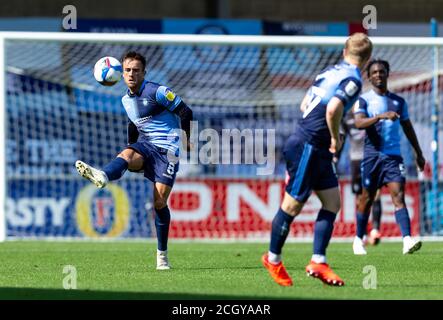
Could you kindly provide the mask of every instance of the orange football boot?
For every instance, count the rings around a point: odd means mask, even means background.
[[[262,257],[262,262],[264,266],[269,272],[271,276],[274,280],[277,283],[282,286],[292,286],[293,284],[291,277],[288,274],[282,262],[281,261],[277,264],[273,264],[269,262],[267,253],[265,253]]]
[[[308,276],[311,276],[319,279],[322,281],[326,284],[334,286],[342,286],[344,285],[344,281],[337,275],[331,269],[328,264],[324,263],[316,263],[311,260],[310,264],[306,266],[306,271]]]

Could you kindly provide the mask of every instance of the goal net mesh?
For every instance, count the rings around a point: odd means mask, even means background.
[[[206,143],[199,134],[209,127],[222,137],[223,130],[263,130],[270,134],[274,129],[275,143],[264,148],[270,156],[275,146],[275,157],[269,157],[275,164],[270,174],[257,176],[257,171],[263,164],[246,162],[246,142],[233,143],[220,149],[220,159],[211,163],[182,163],[169,203],[172,213],[171,237],[188,238],[233,238],[268,237],[272,219],[280,203],[284,190],[285,164],[282,157],[282,146],[295,127],[300,116],[299,105],[307,89],[321,70],[342,60],[342,46],[325,46],[319,36],[317,45],[221,45],[140,43],[136,44],[21,40],[5,40],[6,68],[6,117],[7,237],[88,237],[95,238],[118,237],[152,237],[156,234],[153,226],[152,183],[139,174],[127,172],[123,178],[100,190],[78,176],[74,164],[77,159],[101,168],[116,156],[126,145],[127,117],[120,101],[126,90],[123,81],[112,87],[103,87],[94,80],[92,69],[96,61],[103,56],[113,56],[119,59],[128,49],[143,53],[147,61],[147,80],[169,86],[193,109],[198,125],[194,133],[200,139],[196,147],[196,155]],[[431,142],[433,138],[431,118],[432,94],[433,47],[404,46],[376,46],[373,56],[387,60],[391,63],[390,90],[404,97],[408,103],[410,117],[427,160],[432,160]],[[431,193],[430,168],[418,179],[413,152],[404,135],[401,142],[408,178],[406,199],[413,224],[413,234],[435,234],[442,229],[442,218],[433,207],[437,200]],[[350,167],[346,144],[339,166],[343,207],[335,226],[334,235],[341,237],[354,236],[355,199],[350,190]],[[294,237],[311,237],[316,216],[320,206],[318,199],[313,195],[300,216],[295,221],[291,232]],[[386,236],[400,236],[393,214],[394,207],[385,189],[382,193],[382,233]],[[229,151],[241,153],[241,163],[222,163],[221,154]],[[365,90],[369,89],[364,71]]]

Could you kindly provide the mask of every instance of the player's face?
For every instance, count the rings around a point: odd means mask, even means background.
[[[132,93],[137,93],[144,79],[145,72],[142,64],[139,60],[131,59],[126,59],[123,63],[123,77],[126,84]]]
[[[371,67],[369,71],[369,80],[372,85],[377,88],[384,89],[387,87],[387,83],[388,75],[387,71],[384,65],[379,63],[374,63]]]

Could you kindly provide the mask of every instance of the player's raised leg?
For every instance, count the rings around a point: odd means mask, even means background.
[[[108,178],[104,172],[91,166],[80,160],[75,161],[75,166],[78,172],[83,178],[87,179],[94,184],[99,188],[104,188],[108,182]]]
[[[264,266],[269,272],[274,281],[280,285],[285,286],[291,286],[293,282],[281,260],[282,249],[289,233],[291,224],[293,221],[296,215],[298,215],[303,207],[304,203],[298,201],[286,192],[282,204],[272,222],[271,237],[269,251],[262,256],[262,262]]]
[[[162,183],[156,182],[154,185],[154,206],[156,214],[155,217],[155,224],[158,244],[157,249],[157,270],[167,270],[171,268],[168,258],[168,253],[167,249],[169,229],[170,223],[170,211],[167,204],[167,200],[170,194],[172,187]]]
[[[306,267],[307,276],[312,276],[318,278],[326,284],[340,286],[344,285],[344,281],[339,276],[334,273],[327,263],[326,258],[326,250],[331,238],[337,213],[340,209],[340,195],[338,187],[315,191],[322,204],[322,207],[318,214],[314,227],[314,237],[313,254],[310,262]]]
[[[421,241],[416,240],[411,237],[411,230],[409,214],[405,204],[404,195],[404,183],[395,182],[391,182],[387,184],[395,207],[395,215],[396,221],[400,228],[403,238],[403,254],[411,254],[420,249],[422,245]]]
[[[75,164],[77,170],[80,175],[93,183],[99,188],[104,188],[109,181],[117,180],[121,178],[128,168],[134,170],[138,170],[143,168],[143,157],[133,149],[127,148],[121,152],[118,156],[109,163],[101,170],[93,167],[78,159]]]

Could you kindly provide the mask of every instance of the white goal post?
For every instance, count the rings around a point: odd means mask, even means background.
[[[321,67],[337,63],[347,37],[202,35],[164,34],[122,34],[59,32],[0,32],[0,241],[13,237],[98,237],[102,234],[141,237],[153,231],[142,226],[129,224],[116,228],[119,220],[111,216],[118,210],[113,207],[109,209],[106,201],[94,202],[93,206],[106,206],[91,215],[96,219],[100,214],[98,226],[88,221],[83,228],[74,225],[83,218],[79,213],[82,207],[81,200],[69,199],[69,193],[81,194],[89,200],[97,195],[88,194],[80,178],[70,173],[69,160],[78,156],[79,142],[75,140],[76,134],[82,135],[82,139],[97,133],[93,127],[117,131],[103,138],[103,146],[83,147],[80,154],[90,155],[95,165],[104,165],[115,151],[124,145],[125,131],[115,102],[122,91],[115,93],[94,83],[92,73],[93,61],[105,55],[120,54],[129,48],[140,49],[148,55],[148,79],[152,67],[154,80],[170,85],[206,120],[203,124],[221,127],[227,123],[223,118],[262,128],[267,125],[283,131],[281,139],[293,130],[298,115],[294,111],[309,83]],[[411,117],[428,161],[432,161],[432,155],[435,149],[442,161],[441,143],[431,148],[432,136],[433,102],[429,77],[442,74],[433,64],[433,50],[442,51],[443,38],[373,37],[374,57],[384,58],[391,63],[393,90],[406,98],[409,103]],[[245,167],[236,166],[225,171],[213,166],[199,175],[213,179],[227,177],[254,178]],[[418,211],[432,212],[429,206],[439,200],[439,195],[433,197],[428,183],[414,187],[420,194]],[[123,180],[123,184],[110,191],[112,197],[131,197],[132,188],[141,188]],[[48,159],[56,155],[57,147],[62,158],[39,168],[36,158],[43,152]],[[63,113],[74,107],[81,109],[82,116],[64,119]],[[423,221],[430,224],[430,233],[435,224],[440,231],[442,214]],[[63,215],[47,221],[51,209],[64,207]],[[50,119],[40,126],[35,124],[53,116],[48,110],[57,104],[57,119]],[[263,234],[261,226],[244,230],[244,234]],[[177,228],[194,228],[194,223],[185,221],[177,224]],[[63,148],[70,144],[78,146],[68,157]],[[59,132],[67,127],[75,131],[67,137]],[[32,120],[20,118],[28,114],[27,108],[33,108]],[[245,96],[231,97],[239,86]],[[185,231],[176,231],[179,237],[193,236]],[[92,109],[93,101],[102,108],[99,113]],[[215,236],[225,236],[229,230],[218,230]],[[279,171],[268,180],[283,179]],[[69,107],[59,105],[58,99],[65,99]],[[219,118],[215,123],[209,120],[218,113]],[[120,123],[117,129],[108,126],[116,122]],[[69,80],[57,73],[69,73]],[[52,191],[44,192],[34,188],[47,188]],[[14,211],[8,221],[7,210]],[[344,226],[343,233],[347,234],[348,226]],[[196,61],[201,55],[206,61]],[[199,91],[211,91],[206,96]],[[231,87],[225,83],[236,81]],[[203,77],[199,83],[194,77]],[[52,200],[50,192],[57,194]],[[143,224],[147,219],[143,211]],[[130,209],[124,217],[132,214]],[[65,189],[64,180],[70,189]],[[443,59],[441,53],[436,60]],[[205,236],[204,231],[197,236]],[[46,201],[33,201],[38,198]]]

